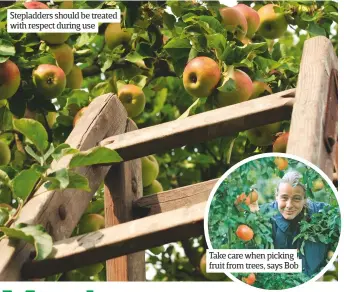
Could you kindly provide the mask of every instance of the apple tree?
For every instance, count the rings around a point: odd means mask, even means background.
[[[85,154],[69,147],[64,142],[90,103],[100,95],[111,92],[115,93],[139,128],[160,124],[292,88],[296,87],[303,45],[307,38],[322,35],[330,39],[336,51],[338,47],[338,3],[330,1],[248,1],[229,7],[217,1],[187,1],[20,1],[0,1],[0,219],[2,235],[37,241],[50,238],[41,227],[19,226],[15,231],[9,227],[22,207],[42,182],[53,188],[88,188],[87,179],[75,175],[73,169]],[[180,187],[219,177],[232,165],[255,154],[276,151],[285,151],[289,121],[283,121],[203,143],[185,146],[142,158],[144,189],[145,195]],[[8,9],[121,9],[121,24],[100,24],[98,33],[23,33],[11,34],[6,31]],[[147,268],[152,274],[149,278],[155,281],[180,281],[215,280],[204,272],[205,239],[201,237],[147,250]],[[73,235],[96,230],[104,226],[103,189],[102,185],[94,196]],[[105,269],[103,263],[51,277],[47,280],[105,280]],[[76,155],[74,164],[58,173],[48,173],[51,162],[68,154]],[[95,148],[90,163],[97,160],[120,161],[117,153]],[[50,252],[48,248],[40,256],[44,257]],[[221,274],[220,280],[229,280]],[[322,183],[318,180],[319,192]]]

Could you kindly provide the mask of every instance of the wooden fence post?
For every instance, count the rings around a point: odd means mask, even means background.
[[[293,154],[303,158],[313,163],[321,169],[332,179],[334,166],[331,154],[327,152],[324,141],[324,132],[325,116],[330,80],[331,71],[338,69],[338,61],[330,40],[321,36],[312,38],[306,41],[304,45],[295,98],[295,103],[293,108],[289,139],[287,149],[287,153]]]
[[[143,192],[142,181],[141,159],[135,159],[112,166],[105,179],[104,197],[105,209],[105,227],[109,227],[115,225],[133,220],[133,202],[141,197]],[[141,251],[135,253],[108,260],[106,263],[107,273],[107,281],[143,281],[146,279],[145,274],[145,251]],[[137,127],[133,121],[129,120],[125,133],[126,132],[137,130]]]

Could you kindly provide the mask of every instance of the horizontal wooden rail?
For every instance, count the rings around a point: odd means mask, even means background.
[[[101,145],[117,151],[125,161],[164,151],[189,144],[193,144],[213,139],[218,137],[231,135],[248,129],[275,122],[290,119],[294,102],[295,89],[290,89],[285,91],[233,105],[199,114],[187,118],[161,124],[104,139],[100,144]]]
[[[136,218],[150,216],[184,207],[188,207],[192,205],[207,201],[213,188],[214,188],[219,179],[215,179],[207,181],[187,186],[171,190],[161,192],[140,198],[133,203],[133,212]],[[333,173],[333,182],[336,186],[338,182],[338,177],[337,173]]]
[[[186,207],[199,203],[207,201],[210,194],[218,179],[211,180],[195,184],[179,188],[162,192],[155,194],[143,197],[135,201],[133,205],[133,212],[136,217],[140,217],[149,216],[157,214],[174,210],[179,208]]]
[[[136,215],[145,216],[149,216],[87,234],[55,242],[52,258],[43,261],[33,262],[27,262],[24,266],[22,272],[24,278],[38,278],[73,269],[86,265],[104,261],[111,258],[117,257],[175,241],[177,241],[203,234],[203,220],[206,202],[212,189],[219,179],[214,179],[208,181],[180,188],[159,193],[138,199],[134,204],[134,210]]]
[[[25,279],[46,277],[46,276],[74,269],[79,267],[104,261],[111,258],[117,257],[179,240],[185,239],[203,234],[203,223],[206,201],[189,207],[182,208],[172,211],[132,221],[111,227],[87,234],[59,241],[54,243],[53,257],[42,261],[30,262],[25,263],[22,270],[22,274]]]

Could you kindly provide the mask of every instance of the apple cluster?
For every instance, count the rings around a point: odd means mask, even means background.
[[[69,33],[38,33],[39,38],[43,41],[46,46],[46,50],[52,54],[56,61],[56,65],[50,64],[41,64],[34,69],[32,73],[32,79],[37,91],[43,98],[52,99],[61,95],[65,88],[78,89],[82,87],[83,77],[81,69],[74,64],[74,54],[72,49],[66,42],[69,37]],[[5,104],[4,102],[16,94],[21,84],[21,76],[19,68],[15,63],[8,59],[5,63],[0,63],[0,98],[1,106]],[[42,114],[36,113],[26,109],[24,117],[35,119],[41,122],[46,118],[49,127],[52,127],[56,120],[56,112],[49,112],[44,119]],[[50,9],[45,3],[32,1],[23,3],[26,9]],[[64,9],[73,8],[73,1],[60,2],[59,8]]]
[[[117,91],[117,81],[114,76],[110,83],[113,92],[117,94],[119,99],[127,111],[129,118],[134,118],[140,115],[143,111],[145,107],[146,102],[146,98],[142,88],[136,85],[132,84],[128,84],[122,85]],[[118,45],[124,45],[129,43],[133,34],[122,28],[120,23],[110,23],[106,28],[104,35],[107,47],[111,50],[115,49]]]
[[[192,96],[196,98],[207,97],[213,96],[216,107],[222,107],[232,105],[262,96],[265,92],[272,93],[270,86],[266,83],[258,80],[252,81],[249,75],[241,70],[234,68],[233,66],[227,67],[206,56],[200,56],[191,60],[186,66],[183,73],[183,82],[185,90]],[[268,4],[263,6],[257,11],[244,4],[239,4],[233,7],[228,7],[222,8],[219,12],[221,16],[223,26],[244,44],[250,44],[252,38],[257,32],[262,36],[268,39],[273,39],[281,37],[285,33],[288,24],[283,13],[279,12],[279,6],[274,4]],[[274,140],[274,136],[279,130],[282,124],[278,123],[273,123],[257,128],[251,129],[247,131],[247,136],[251,143],[257,146],[267,146],[272,144]],[[234,89],[230,90],[221,90],[222,85],[226,84],[229,80],[233,80],[234,84]],[[224,72],[222,72],[222,68],[225,68]]]

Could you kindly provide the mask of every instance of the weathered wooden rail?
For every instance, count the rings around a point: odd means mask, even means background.
[[[118,151],[125,162],[113,165],[97,165],[76,169],[90,180],[91,193],[79,190],[49,191],[42,186],[23,209],[16,223],[43,224],[54,240],[54,251],[49,259],[37,262],[30,260],[32,245],[5,239],[0,242],[0,280],[9,281],[43,277],[87,265],[107,260],[107,280],[131,281],[145,280],[144,249],[202,234],[205,203],[216,180],[201,183],[142,198],[141,165],[138,158],[188,144],[193,144],[246,130],[255,127],[291,118],[291,125],[287,152],[304,158],[319,166],[331,179],[333,174],[333,150],[325,147],[325,142],[331,133],[324,131],[328,108],[327,95],[333,95],[336,91],[327,92],[335,86],[330,76],[337,68],[337,60],[330,41],[323,37],[316,37],[305,42],[297,88],[256,99],[148,128],[137,130],[135,124],[127,117],[125,109],[114,95],[110,94],[98,97],[90,106],[65,143],[83,151],[99,144]],[[69,238],[93,195],[103,181],[105,181],[105,206],[106,228],[86,235]],[[60,168],[68,165],[68,156],[52,168]],[[334,117],[337,113],[331,112]]]

